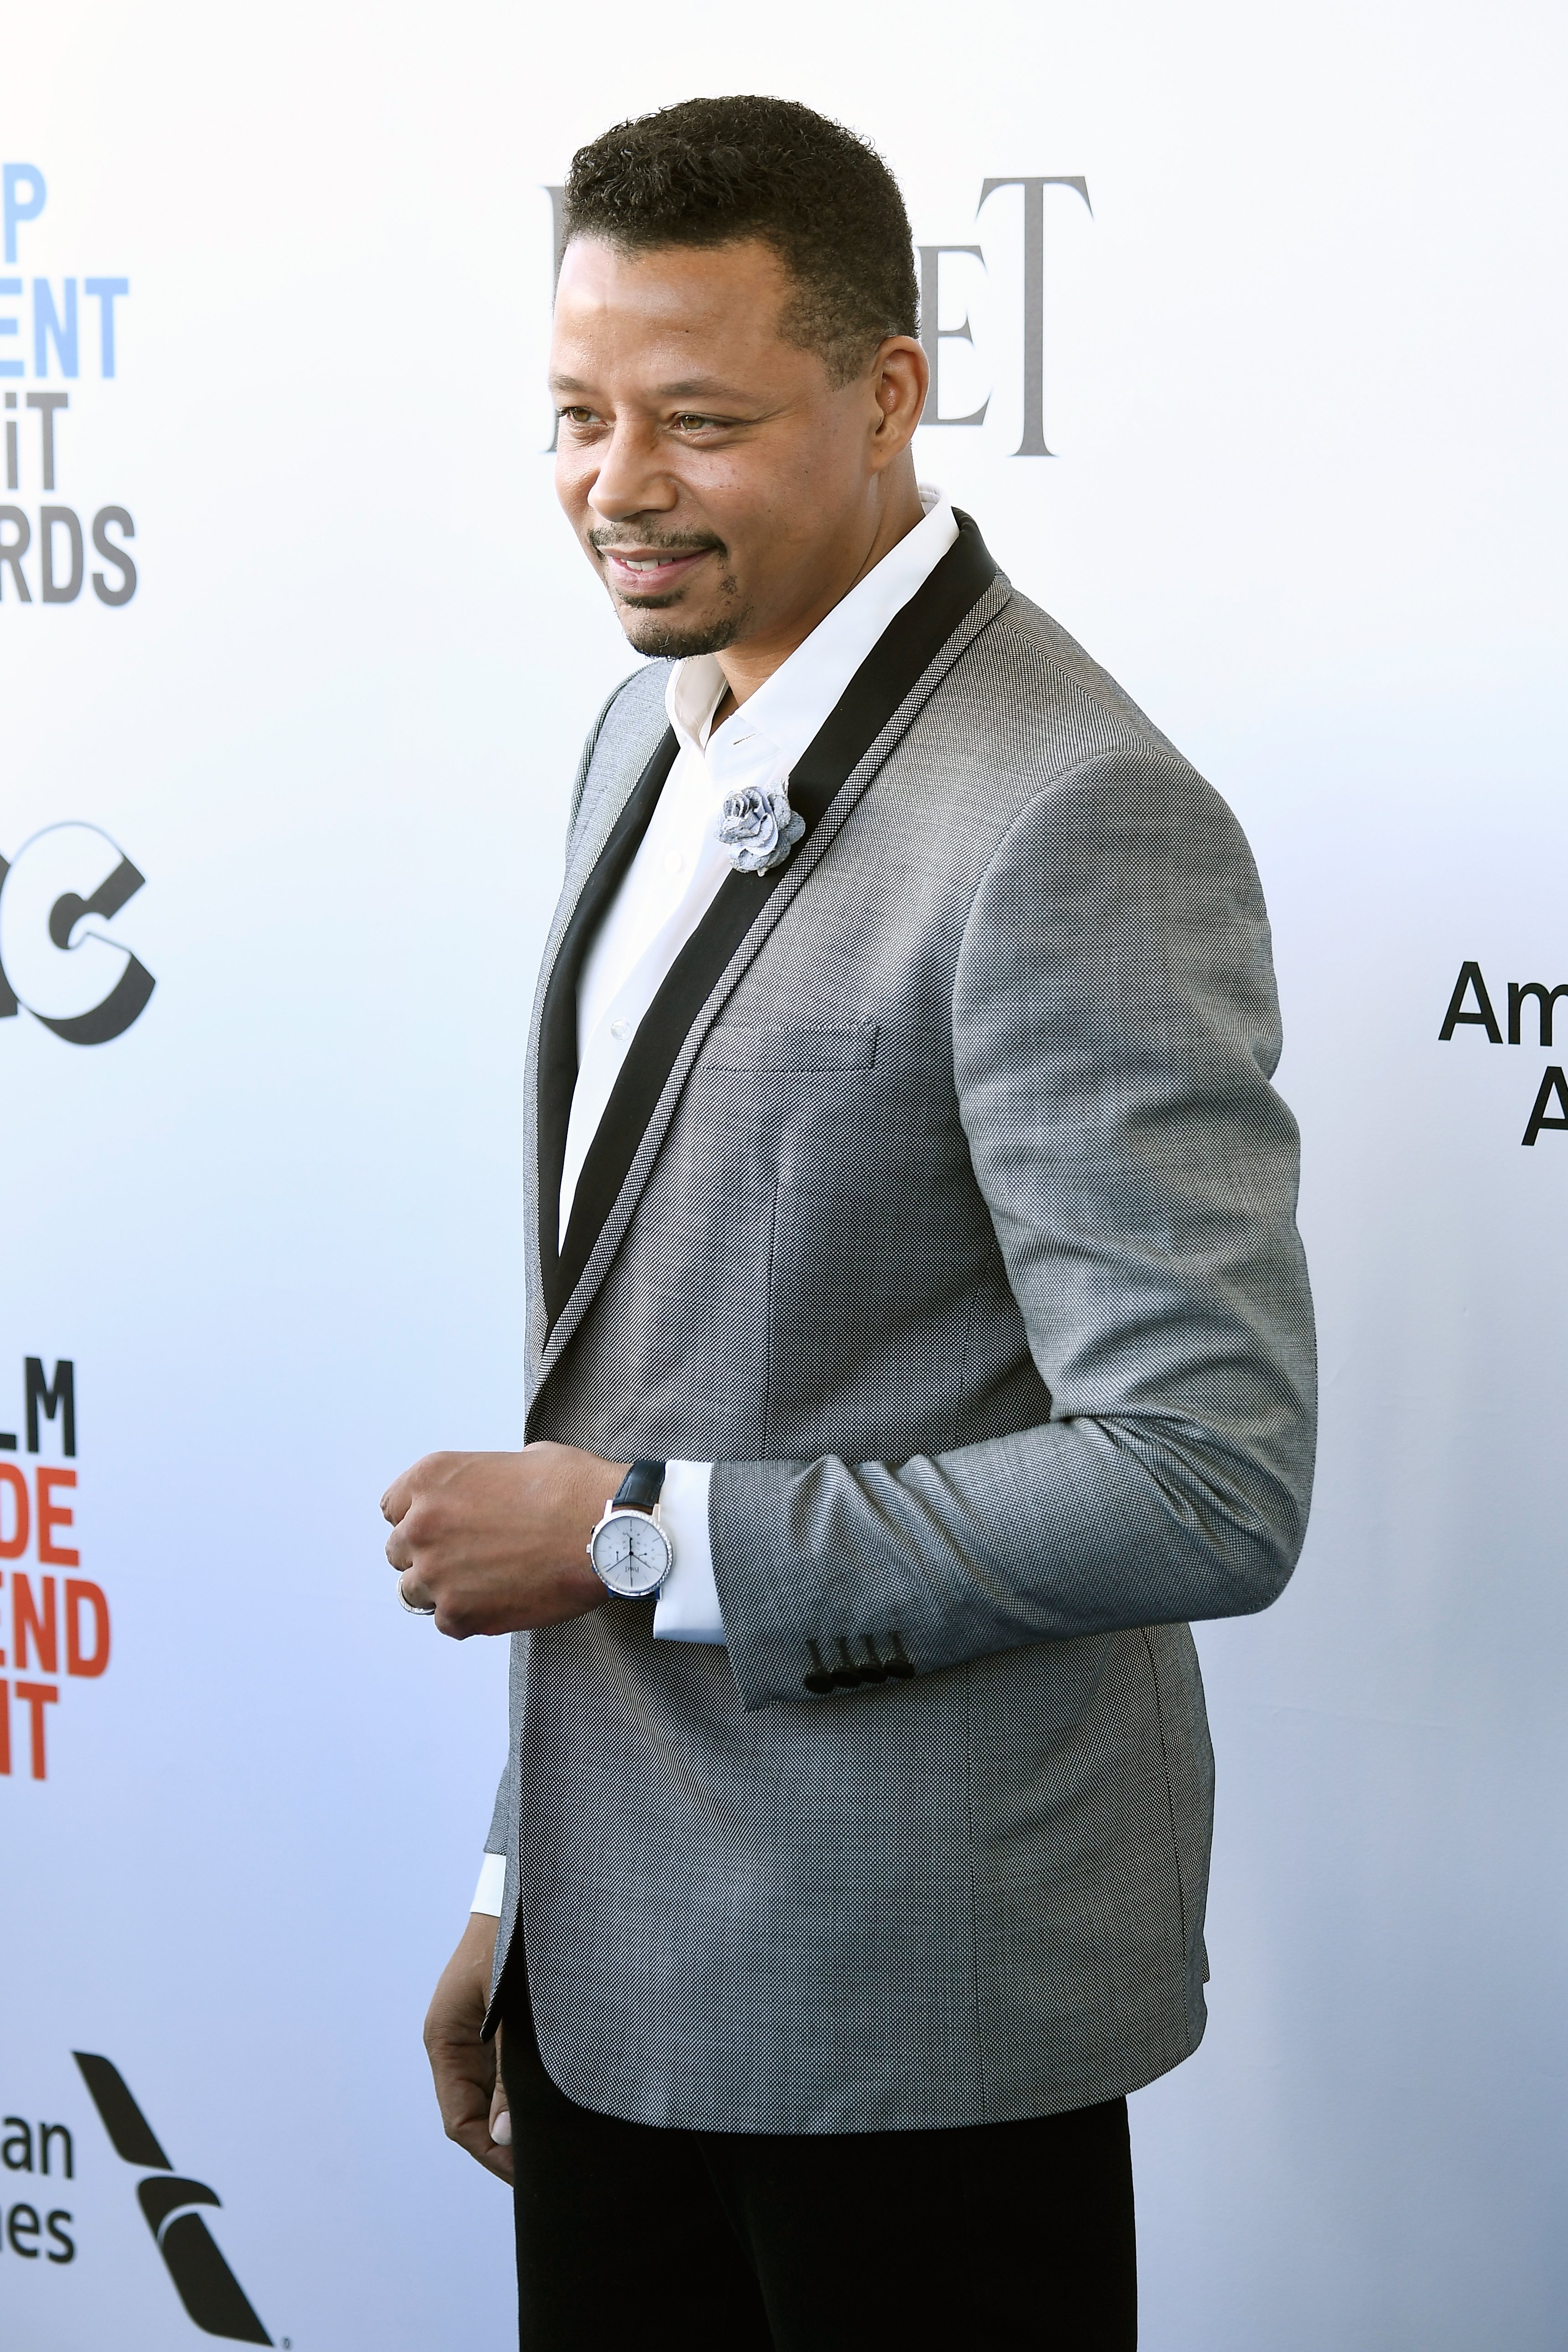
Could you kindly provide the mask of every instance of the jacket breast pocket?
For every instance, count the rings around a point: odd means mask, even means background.
[[[878,1024],[872,1020],[844,1028],[807,1023],[797,1026],[720,1024],[712,1029],[700,1057],[702,1067],[708,1071],[767,1072],[855,1071],[870,1069],[875,1064]]]

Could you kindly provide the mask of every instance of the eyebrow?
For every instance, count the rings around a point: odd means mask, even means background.
[[[653,388],[653,397],[660,400],[702,398],[744,402],[750,396],[715,380],[699,377],[659,385]],[[552,373],[549,379],[552,389],[563,393],[590,393],[595,388],[582,380],[563,373]]]

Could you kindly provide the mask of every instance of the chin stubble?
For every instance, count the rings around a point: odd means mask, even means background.
[[[606,588],[628,641],[636,650],[648,657],[679,659],[721,651],[743,634],[750,614],[738,606],[739,584],[733,574],[724,574],[719,582],[719,592],[731,609],[703,623],[692,621],[682,624],[676,614],[687,591],[679,587],[667,595],[628,598]],[[721,541],[693,537],[642,533],[634,543],[641,548],[672,554],[710,550],[722,556],[726,551]],[[601,556],[628,542],[607,531],[588,533],[589,543]]]
[[[731,609],[704,622],[693,619],[683,623],[678,610],[686,592],[679,588],[668,596],[635,600],[611,594],[626,637],[636,650],[651,658],[683,658],[719,652],[732,644],[743,634],[750,617],[749,609],[738,605],[739,585],[733,575],[725,575],[718,585]]]
[[[617,603],[617,612],[626,635],[635,650],[650,658],[679,659],[722,651],[742,635],[749,616],[745,612],[732,613],[706,625],[691,623],[683,625],[672,613]]]

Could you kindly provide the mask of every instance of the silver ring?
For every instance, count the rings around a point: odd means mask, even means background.
[[[400,1571],[397,1596],[401,1607],[408,1613],[432,1617],[436,1612],[436,1603],[422,1607],[408,1601],[402,1590],[401,1577],[404,1571]]]

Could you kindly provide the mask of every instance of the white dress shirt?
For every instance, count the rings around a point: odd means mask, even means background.
[[[840,602],[772,676],[715,730],[711,721],[727,683],[716,656],[694,656],[674,665],[667,688],[667,713],[680,747],[637,852],[584,960],[578,988],[578,1076],[570,1112],[558,1216],[563,1239],[584,1160],[637,1028],[679,951],[695,930],[733,867],[715,833],[725,794],[749,786],[777,790],[815,738],[875,645],[957,540],[952,507],[938,490],[921,487],[923,518]],[[654,1606],[653,1636],[721,1644],[724,1630],[712,1562],[707,1516],[711,1465],[671,1462],[661,1497],[661,1521],[672,1542],[673,1566]],[[504,1889],[504,1856],[487,1854],[472,1908],[500,1915]]]

